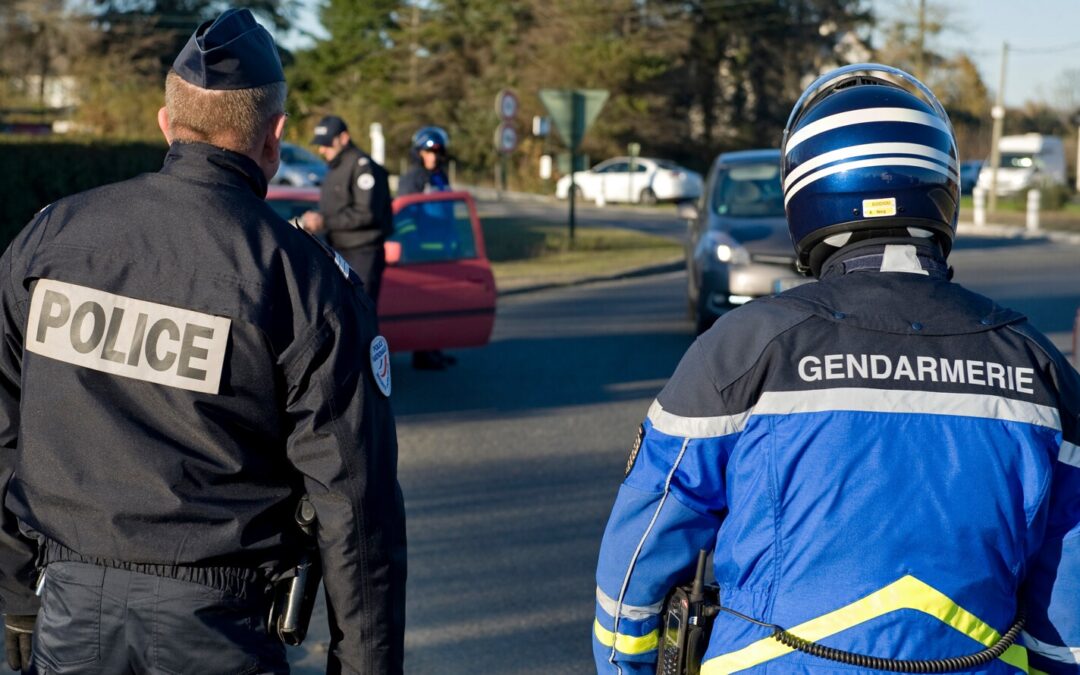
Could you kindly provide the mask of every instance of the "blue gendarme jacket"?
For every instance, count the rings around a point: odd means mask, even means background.
[[[1080,674],[1080,377],[1057,350],[1020,315],[948,281],[944,262],[926,247],[890,249],[891,271],[881,271],[883,243],[840,254],[817,282],[749,304],[724,316],[692,346],[648,413],[607,526],[599,556],[593,646],[598,673],[654,673],[660,629],[659,611],[670,588],[690,580],[699,548],[711,551],[722,605],[838,649],[897,659],[935,659],[973,654],[996,642],[1023,604],[1028,621],[1021,641],[996,661],[966,672]],[[701,673],[803,673],[845,675],[874,672],[792,651],[771,638],[769,630],[722,612],[716,619]]]

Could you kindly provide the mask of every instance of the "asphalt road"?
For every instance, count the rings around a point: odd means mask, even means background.
[[[445,675],[480,673],[531,675],[592,672],[590,642],[594,587],[593,571],[603,528],[638,422],[692,340],[690,322],[684,317],[684,274],[671,274],[546,291],[500,299],[494,338],[486,348],[456,352],[460,363],[446,372],[414,372],[404,356],[394,356],[394,397],[401,451],[400,473],[407,504],[410,560],[406,672]],[[960,281],[1026,313],[1064,348],[1071,344],[1072,319],[1080,303],[1080,248],[1046,241],[966,237],[951,258]],[[320,644],[326,631],[316,632],[294,660],[297,673],[316,673],[325,657]],[[645,224],[656,232],[680,233],[682,223],[673,217]],[[618,211],[606,210],[589,218],[619,220]]]

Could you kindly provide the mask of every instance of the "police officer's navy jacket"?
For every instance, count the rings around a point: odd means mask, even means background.
[[[690,581],[698,549],[710,551],[722,605],[830,647],[887,658],[934,659],[972,654],[995,642],[1012,624],[1020,603],[1028,619],[1021,642],[973,673],[1080,673],[1080,379],[1061,354],[1020,315],[948,281],[944,262],[926,247],[876,244],[842,251],[817,282],[733,310],[694,343],[649,411],[618,496],[601,546],[593,643],[599,673],[655,673],[660,607],[671,587]],[[770,637],[772,630],[721,612],[716,618],[702,673],[873,673],[793,651]]]
[[[374,380],[368,348],[376,337],[374,311],[317,241],[277,217],[264,200],[267,180],[250,158],[201,144],[172,144],[162,170],[64,199],[43,210],[0,258],[4,342],[0,351],[0,469],[4,493],[0,563],[4,612],[34,611],[31,539],[16,534],[16,517],[25,533],[42,541],[48,554],[174,574],[177,568],[202,581],[236,568],[273,571],[296,561],[295,510],[299,494],[307,491],[316,508],[333,643],[331,661],[346,672],[401,672],[388,661],[392,627],[391,569],[404,558],[404,519],[396,478],[396,437],[389,403]]]
[[[429,171],[422,163],[416,163],[400,178],[397,192],[398,196],[423,193],[429,190],[437,192],[450,190],[449,180],[441,167]]]
[[[320,211],[324,217],[329,243],[336,249],[381,247],[386,238],[393,232],[392,206],[386,169],[350,142],[329,163],[329,169],[323,183],[320,196]]]

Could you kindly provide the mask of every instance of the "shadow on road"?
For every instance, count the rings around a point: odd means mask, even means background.
[[[689,330],[681,333],[665,332],[648,332],[569,337],[512,338],[493,343],[483,349],[457,352],[459,363],[446,371],[427,372],[412,370],[406,358],[394,357],[395,412],[398,416],[473,413],[483,414],[515,412],[651,397],[659,391],[692,341]]]

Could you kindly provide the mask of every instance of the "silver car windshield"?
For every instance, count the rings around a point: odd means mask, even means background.
[[[717,174],[712,201],[714,211],[719,215],[738,217],[781,217],[785,215],[779,163],[774,161],[766,163],[751,163],[732,165]]]

